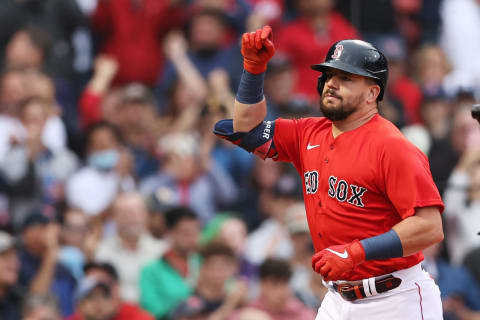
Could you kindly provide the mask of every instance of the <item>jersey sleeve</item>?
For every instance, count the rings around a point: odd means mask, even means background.
[[[273,139],[275,148],[278,156],[275,160],[288,162],[292,162],[296,167],[300,162],[300,130],[301,132],[300,124],[300,120],[280,119],[275,120],[275,133]]]
[[[428,160],[426,156],[417,148],[403,138],[395,138],[385,144],[384,152],[381,156],[381,165],[383,170],[386,193],[389,199],[398,212],[402,219],[404,219],[415,214],[415,208],[434,206],[438,207],[441,213],[445,207],[432,177]]]

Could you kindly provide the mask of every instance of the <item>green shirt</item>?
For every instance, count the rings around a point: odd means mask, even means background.
[[[200,263],[200,259],[198,255],[192,255],[189,259],[189,274],[185,279],[162,258],[147,265],[142,269],[140,277],[140,303],[142,307],[151,313],[157,318],[161,318],[167,316],[169,312],[173,310],[178,304],[190,296],[195,286],[198,275]]]

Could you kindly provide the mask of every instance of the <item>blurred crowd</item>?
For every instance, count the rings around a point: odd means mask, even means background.
[[[443,216],[446,237],[444,243],[425,251],[424,266],[440,286],[446,320],[480,320],[480,125],[470,116],[470,106],[480,100],[480,0],[471,0],[115,0],[1,0],[0,21],[0,319],[9,320],[90,320],[155,319],[252,320],[313,319],[326,291],[321,278],[311,270],[310,259],[313,252],[302,197],[303,182],[290,165],[261,160],[214,137],[212,127],[218,119],[231,117],[235,94],[243,67],[239,41],[241,34],[269,24],[273,27],[276,52],[266,71],[265,84],[269,119],[319,116],[316,74],[309,66],[324,60],[328,48],[339,39],[358,38],[373,42],[388,58],[390,71],[386,96],[378,109],[429,157],[432,174],[447,206]]]

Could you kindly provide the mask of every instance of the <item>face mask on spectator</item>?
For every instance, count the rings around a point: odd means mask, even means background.
[[[114,168],[117,164],[120,156],[118,151],[115,149],[111,149],[107,150],[94,152],[89,156],[87,161],[89,165],[94,167],[100,170],[110,170]]]

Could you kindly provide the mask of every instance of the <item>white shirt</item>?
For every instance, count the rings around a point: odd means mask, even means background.
[[[480,6],[476,0],[443,0],[440,10],[440,14],[442,21],[442,27],[440,37],[440,44],[447,56],[453,67],[453,71],[445,82],[447,92],[452,91],[453,87],[466,89],[473,88],[478,92],[480,91],[480,59],[477,58],[480,51]]]
[[[268,219],[263,222],[259,228],[251,233],[247,238],[245,250],[245,256],[251,263],[259,265],[267,258],[272,257],[288,259],[293,256],[293,246],[287,230],[284,225],[273,219]]]
[[[454,171],[451,175],[448,182],[448,186],[444,193],[445,212],[446,224],[446,233],[447,243],[452,262],[459,265],[462,264],[464,257],[473,249],[480,246],[480,236],[477,234],[480,230],[480,201],[474,201],[467,205],[467,189],[470,183],[468,175],[464,172]]]
[[[120,238],[116,235],[112,236],[101,241],[96,251],[95,260],[102,262],[110,262],[116,269],[119,275],[120,293],[123,299],[130,302],[138,302],[139,298],[139,293],[138,284],[140,272],[143,266],[155,259],[160,258],[167,249],[167,245],[165,241],[155,239],[146,232],[140,238],[136,250],[131,250],[124,247]]]
[[[104,172],[88,166],[86,166],[73,175],[67,182],[66,187],[66,197],[68,205],[80,209],[89,215],[96,215],[107,209],[112,202],[119,191],[130,191],[135,189],[135,184],[132,177],[121,179],[114,171]]]

